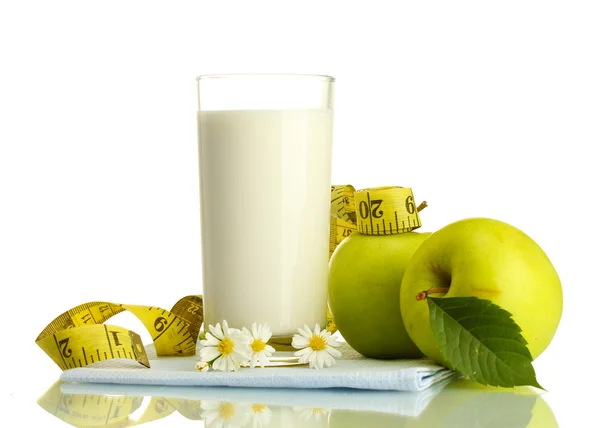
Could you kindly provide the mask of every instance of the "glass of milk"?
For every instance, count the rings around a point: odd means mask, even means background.
[[[198,124],[201,207],[202,263],[205,326],[226,320],[231,328],[251,327],[252,322],[266,323],[271,327],[274,339],[289,337],[305,324],[313,328],[317,322],[324,328],[326,319],[333,110],[334,77],[320,75],[241,74],[237,75],[204,75],[197,78],[199,107]]]

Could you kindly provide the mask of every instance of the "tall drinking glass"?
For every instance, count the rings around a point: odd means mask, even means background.
[[[328,76],[314,75],[204,75],[197,78],[199,104],[198,123],[201,205],[202,261],[205,326],[226,320],[231,328],[250,327],[253,322],[266,323],[271,327],[274,337],[288,337],[305,324],[313,327],[317,322],[324,328],[326,319],[328,260],[334,79]]]

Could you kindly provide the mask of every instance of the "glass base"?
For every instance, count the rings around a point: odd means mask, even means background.
[[[294,352],[298,350],[291,346],[293,336],[286,336],[284,337],[273,337],[269,340],[268,344],[272,346],[276,351],[281,352]]]

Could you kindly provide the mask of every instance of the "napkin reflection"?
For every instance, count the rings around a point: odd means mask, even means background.
[[[445,380],[422,392],[378,391],[343,389],[276,389],[209,387],[174,387],[129,385],[56,383],[38,400],[38,404],[49,413],[69,424],[78,427],[126,427],[148,423],[169,417],[173,418],[173,423],[181,424],[182,417],[189,421],[202,420],[207,428],[220,427],[281,427],[285,428],[308,427],[417,427],[463,427],[486,426],[519,428],[542,426],[549,428],[559,427],[549,406],[535,390],[527,387],[507,389],[485,387],[463,379]]]

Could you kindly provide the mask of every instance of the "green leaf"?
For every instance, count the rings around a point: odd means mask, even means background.
[[[490,301],[473,297],[431,298],[427,298],[430,314],[430,321],[434,336],[444,359],[451,369],[458,371],[464,376],[485,385],[508,387],[529,385],[544,389],[538,384],[532,364],[532,357],[527,347],[527,342],[521,334],[521,329],[512,318],[510,313]]]

